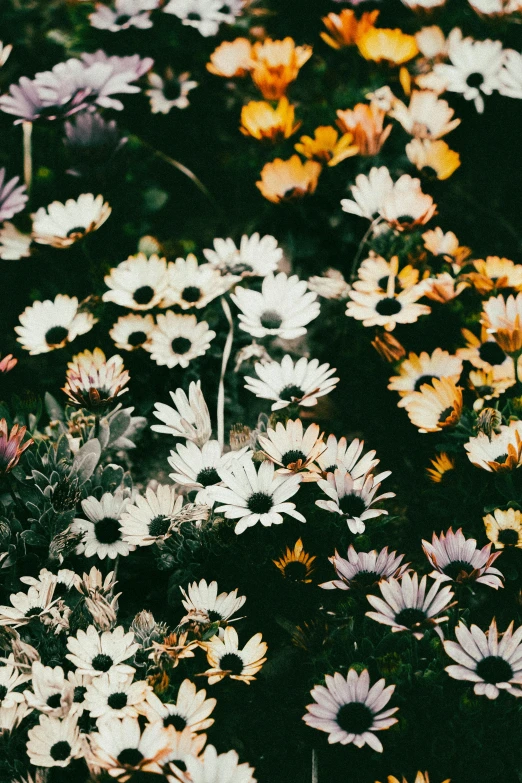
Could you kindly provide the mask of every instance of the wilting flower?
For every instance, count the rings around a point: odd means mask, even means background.
[[[504,510],[497,508],[493,513],[486,515],[483,519],[485,526],[485,531],[488,538],[498,550],[507,547],[522,547],[522,513],[518,510],[511,508]]]
[[[263,42],[258,41],[253,45],[251,53],[252,64],[250,72],[254,83],[262,93],[264,98],[275,101],[284,95],[289,84],[297,78],[299,71],[312,55],[312,47],[307,45],[301,46],[296,46],[294,41],[291,37],[287,37],[283,40],[273,40],[267,37]]]
[[[39,723],[28,731],[27,752],[30,762],[36,766],[45,768],[56,767],[68,767],[73,758],[80,758],[83,754],[83,746],[76,716],[71,714],[62,720],[48,715],[40,715]]]
[[[409,106],[400,101],[395,101],[390,112],[391,116],[398,120],[405,130],[411,135],[417,138],[434,140],[439,139],[455,128],[460,124],[460,119],[453,119],[454,111],[445,100],[440,99],[435,92],[428,90],[414,90],[411,95]]]
[[[337,671],[333,676],[325,675],[326,687],[317,684],[310,693],[315,702],[307,706],[308,713],[302,718],[309,726],[328,733],[328,742],[331,744],[339,742],[344,745],[351,743],[360,748],[367,744],[375,751],[382,752],[384,748],[374,732],[390,728],[398,720],[390,716],[399,711],[397,707],[385,710],[383,709],[388,703],[395,689],[395,685],[385,686],[385,679],[380,679],[370,689],[370,678],[367,668],[358,675],[354,669],[350,669],[346,678]]]
[[[345,300],[348,296],[350,286],[345,279],[342,273],[338,270],[330,268],[325,270],[324,274],[320,276],[316,275],[309,278],[308,283],[308,289],[314,291],[320,296],[326,299],[337,300]]]
[[[163,403],[155,403],[155,409],[154,414],[163,424],[150,425],[152,430],[191,440],[200,448],[210,439],[212,430],[209,412],[201,388],[201,380],[189,384],[189,397],[181,388],[169,393],[176,408],[174,408]]]
[[[502,587],[502,574],[498,569],[493,567],[494,561],[500,556],[500,552],[491,554],[491,543],[481,549],[477,549],[477,541],[472,538],[466,539],[461,528],[454,533],[451,527],[446,533],[441,533],[438,538],[433,532],[432,542],[422,541],[423,550],[430,563],[435,569],[430,576],[441,581],[454,581],[458,583],[464,583],[475,582],[485,584],[495,589]]]
[[[439,273],[434,277],[426,278],[423,282],[425,292],[425,296],[429,299],[443,304],[452,300],[459,296],[465,288],[469,285],[467,281],[458,281],[447,272]]]
[[[3,476],[10,472],[18,463],[24,451],[33,444],[34,440],[30,437],[23,443],[27,428],[18,424],[14,424],[9,433],[8,425],[6,419],[2,418],[0,421],[0,476]]]
[[[422,173],[431,177],[435,177],[440,180],[444,180],[450,177],[460,165],[460,154],[450,149],[446,142],[442,140],[418,139],[416,138],[407,144],[406,151],[409,160]]]
[[[337,165],[341,161],[358,153],[358,147],[353,143],[354,139],[352,133],[345,133],[340,136],[338,131],[331,126],[320,126],[314,130],[314,137],[306,136],[302,136],[299,143],[295,144],[295,150],[308,159],[316,160],[331,166]]]
[[[6,168],[0,168],[0,222],[12,217],[23,209],[28,201],[28,197],[25,185],[18,185],[20,179],[16,176],[6,182]]]
[[[455,679],[473,682],[475,695],[484,695],[489,699],[495,699],[499,696],[500,690],[504,690],[516,697],[522,697],[522,626],[513,633],[514,625],[512,621],[499,640],[496,620],[493,619],[486,634],[476,625],[472,625],[470,629],[461,621],[454,631],[458,641],[444,641],[444,648],[449,657],[456,661],[457,665],[446,666],[447,673]]]
[[[363,35],[359,36],[356,42],[360,53],[365,59],[377,62],[385,61],[393,65],[400,65],[415,57],[419,52],[416,41],[414,36],[405,34],[399,29],[388,29],[371,27]]]
[[[59,294],[53,300],[37,301],[32,305],[26,308],[19,318],[21,325],[14,328],[19,336],[17,340],[32,355],[43,353],[62,347],[79,335],[86,333],[92,328],[96,320],[89,312],[79,311],[78,298]]]
[[[374,348],[385,361],[392,363],[398,362],[406,356],[406,351],[402,345],[393,335],[386,331],[381,333],[377,333],[371,343]]]
[[[269,274],[276,272],[279,264],[283,257],[283,249],[279,247],[277,239],[271,235],[260,236],[257,231],[250,236],[244,234],[241,238],[239,248],[231,238],[224,239],[218,238],[213,240],[214,249],[204,249],[203,252],[208,262],[223,274],[230,274],[244,276],[257,276],[264,277]]]
[[[319,477],[319,469],[316,463],[317,459],[326,447],[319,426],[313,422],[304,432],[302,421],[298,420],[288,420],[284,426],[282,422],[277,423],[275,429],[268,428],[266,434],[258,436],[260,448],[267,457],[278,466],[277,473],[283,475],[300,473],[302,481],[316,481]]]
[[[307,333],[306,325],[319,315],[320,309],[316,294],[307,290],[307,284],[295,275],[289,277],[284,273],[266,275],[263,281],[261,292],[237,286],[231,298],[241,312],[239,313],[240,328],[255,337],[278,336],[284,339],[293,339]]]
[[[462,396],[462,388],[456,385],[452,379],[446,377],[441,379],[433,378],[430,384],[421,385],[420,390],[407,397],[405,403],[405,407],[411,422],[423,433],[438,431],[456,426],[461,416],[463,403]]]
[[[382,127],[386,113],[375,103],[368,104],[358,103],[353,109],[337,110],[337,124],[343,133],[352,133],[354,143],[358,150],[358,154],[365,156],[377,155],[391,132],[392,127],[390,123],[386,128]]]
[[[318,480],[318,486],[328,496],[328,500],[317,500],[315,505],[329,512],[338,514],[345,519],[350,530],[354,534],[364,533],[366,520],[389,514],[386,510],[373,508],[374,503],[396,496],[390,492],[381,494],[376,497],[381,485],[372,475],[368,475],[363,479],[353,479],[345,469],[337,469],[332,473],[327,473],[327,480]],[[383,478],[390,474],[385,473]]]
[[[268,139],[275,142],[289,137],[298,130],[302,122],[295,122],[295,107],[289,103],[287,98],[282,96],[276,108],[266,101],[251,101],[242,108],[240,130],[244,135],[253,137],[257,139]]]
[[[190,73],[185,72],[175,76],[174,72],[170,68],[166,70],[163,78],[158,74],[150,71],[147,76],[150,88],[144,92],[150,98],[151,109],[152,113],[168,114],[172,108],[184,109],[189,106],[189,101],[188,96],[189,92],[198,86],[198,82],[190,79]]]
[[[317,405],[317,398],[327,394],[334,389],[339,379],[330,377],[337,371],[326,364],[320,365],[317,359],[308,360],[305,356],[294,362],[286,353],[281,362],[272,361],[264,363],[256,363],[254,369],[258,377],[245,376],[245,387],[257,396],[265,399],[274,400],[272,407],[273,411],[283,408],[291,404],[296,404],[307,407]]]
[[[405,555],[399,555],[395,552],[388,552],[388,547],[383,548],[380,552],[373,550],[369,552],[357,552],[351,544],[347,552],[347,559],[341,557],[337,551],[329,560],[332,564],[338,578],[321,584],[322,589],[339,589],[343,590],[358,589],[367,592],[383,579],[393,578],[398,579],[408,570],[408,564],[402,564]]]
[[[298,491],[301,478],[299,474],[284,475],[276,474],[274,464],[269,461],[262,462],[257,472],[252,459],[235,460],[226,468],[220,468],[218,472],[223,484],[212,489],[216,501],[225,504],[216,508],[217,513],[223,511],[226,518],[238,520],[235,529],[236,534],[242,534],[247,528],[259,523],[266,527],[283,522],[284,513],[302,522],[306,522],[304,516],[297,511],[294,503],[288,502]]]
[[[179,633],[175,632],[166,635],[161,642],[154,640],[152,642],[152,651],[149,655],[149,659],[153,660],[155,664],[161,666],[165,664],[169,667],[177,667],[181,659],[194,657],[193,649],[197,647],[198,643],[195,639],[188,641],[188,631]]]
[[[87,350],[74,356],[68,367],[66,375],[66,384],[63,389],[69,400],[70,404],[90,410],[99,412],[104,410],[112,404],[116,398],[128,391],[126,386],[130,378],[128,371],[124,370],[123,361],[119,355],[114,355],[107,360],[103,351],[96,347],[93,352]]]
[[[151,28],[153,23],[150,18],[151,11],[158,7],[160,0],[114,0],[114,8],[111,8],[101,3],[96,3],[94,12],[89,15],[89,20],[92,26],[99,29],[107,30],[111,32],[116,32],[133,27],[140,29],[146,29]]]
[[[455,462],[453,458],[444,452],[442,452],[430,461],[433,467],[431,468],[427,468],[426,471],[430,480],[435,483],[440,483],[447,480],[447,474],[450,474],[455,468]]]
[[[158,314],[157,319],[157,327],[151,332],[150,343],[144,344],[144,348],[151,354],[151,358],[159,365],[164,365],[170,368],[177,366],[184,368],[196,357],[204,355],[210,346],[210,342],[217,335],[214,331],[210,330],[206,321],[198,322],[195,315],[181,315],[169,310],[164,314]]]
[[[278,157],[271,162],[265,164],[261,172],[261,178],[256,184],[264,197],[275,204],[301,198],[308,194],[314,193],[317,186],[319,175],[321,171],[321,164],[316,161],[308,160],[303,163],[298,155],[294,155],[286,161]]]
[[[255,634],[247,643],[243,649],[239,649],[239,639],[234,626],[227,626],[224,631],[222,639],[217,634],[208,641],[200,644],[205,649],[210,667],[204,674],[209,677],[209,684],[217,683],[228,676],[232,679],[243,681],[247,684],[254,680],[257,673],[261,668],[266,659],[267,644],[263,642],[261,633]]]
[[[199,583],[195,582],[188,585],[187,591],[180,587],[181,592],[183,596],[182,603],[188,614],[179,624],[192,620],[201,624],[222,623],[226,625],[237,620],[234,616],[244,604],[247,596],[237,596],[237,588],[229,593],[223,592],[219,594],[217,582],[213,581],[208,584],[203,578]]]
[[[109,275],[105,276],[104,281],[110,290],[103,293],[103,299],[134,310],[149,310],[156,306],[162,307],[167,296],[169,285],[168,265],[165,258],[160,258],[155,253],[148,257],[143,253],[138,253],[112,268]]]
[[[416,572],[412,575],[405,573],[400,580],[391,578],[380,582],[379,586],[382,598],[370,594],[366,597],[376,611],[366,612],[367,616],[380,623],[390,626],[393,632],[409,631],[418,639],[422,639],[426,630],[433,627],[439,633],[438,625],[448,619],[447,615],[442,616],[441,613],[449,608],[453,593],[450,585],[442,586],[441,580],[435,580],[426,595],[427,579],[425,575],[420,581]]]
[[[326,16],[321,18],[328,32],[321,32],[321,38],[332,48],[337,49],[356,44],[359,38],[368,30],[373,27],[379,14],[378,10],[367,12],[363,12],[360,18],[357,18],[354,9],[343,9],[340,14],[330,13]]]
[[[494,432],[488,435],[482,432],[470,439],[464,446],[470,461],[478,467],[490,472],[501,472],[515,470],[522,464],[522,421],[513,421],[508,425],[502,425]]]
[[[399,374],[390,378],[389,389],[399,392],[401,399],[398,404],[399,407],[404,407],[412,394],[419,391],[423,384],[431,384],[434,378],[448,378],[457,383],[462,372],[463,367],[462,360],[457,356],[453,356],[440,348],[436,348],[431,355],[426,352],[422,352],[418,355],[412,352],[408,356],[400,365]]]
[[[314,570],[313,563],[316,557],[307,553],[304,549],[302,541],[300,537],[296,542],[293,548],[287,547],[285,552],[277,559],[272,561],[286,580],[308,584],[312,581],[310,577]]]
[[[90,192],[79,195],[78,200],[70,199],[64,204],[57,201],[51,203],[47,208],[42,207],[33,215],[33,238],[36,243],[47,244],[60,249],[66,248],[85,236],[101,227],[111,213],[111,208],[101,195],[95,197]]]
[[[207,70],[216,75],[227,78],[240,77],[245,76],[252,66],[252,60],[251,56],[252,48],[250,41],[248,39],[240,37],[232,41],[224,41],[213,52],[210,57],[210,63],[207,64]]]

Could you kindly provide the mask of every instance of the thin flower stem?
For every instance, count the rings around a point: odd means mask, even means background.
[[[23,157],[24,179],[28,195],[30,195],[33,174],[32,155],[32,133],[33,123],[30,121],[25,121],[22,123],[23,135]]]
[[[312,783],[319,783],[318,765],[318,755],[316,749],[312,749]]]
[[[360,243],[353,262],[351,271],[350,276],[350,282],[352,282],[356,277],[359,265],[360,259],[367,242],[373,231],[376,226],[377,226],[381,219],[382,218],[378,217],[371,222]]]
[[[227,366],[230,356],[233,341],[234,327],[232,315],[229,304],[224,296],[221,300],[223,310],[227,319],[229,326],[229,330],[223,351],[221,372],[218,391],[217,406],[217,425],[218,441],[222,449],[224,445],[224,409],[225,397],[224,380]]]

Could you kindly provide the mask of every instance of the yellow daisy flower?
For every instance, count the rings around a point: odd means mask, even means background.
[[[288,161],[277,158],[273,161],[265,164],[261,172],[261,178],[256,184],[263,196],[273,203],[279,203],[300,198],[315,191],[321,169],[320,163],[309,160],[303,163],[297,155],[293,155]]]
[[[321,126],[315,129],[314,137],[306,136],[302,136],[299,143],[295,144],[295,150],[304,156],[304,157],[322,162],[326,162],[329,166],[334,166],[341,161],[358,153],[358,147],[353,144],[353,135],[350,133],[346,133],[340,137],[338,131],[334,128],[330,126]]]
[[[375,103],[367,104],[359,103],[352,109],[337,110],[337,125],[343,133],[349,133],[353,135],[355,144],[359,149],[359,154],[366,156],[372,156],[378,154],[391,131],[392,125],[390,124],[383,128],[384,119],[387,114]]]
[[[262,92],[264,99],[275,100],[283,96],[289,84],[297,78],[300,69],[312,55],[312,47],[307,45],[297,46],[291,36],[281,40],[273,40],[269,38],[255,43],[252,48],[252,66],[251,75],[255,85]]]
[[[432,384],[422,384],[419,392],[415,392],[409,397],[405,407],[412,423],[423,433],[434,432],[453,427],[457,424],[461,416],[463,403],[461,387],[457,386],[451,378],[433,379]]]
[[[329,33],[321,32],[321,37],[331,48],[338,49],[355,44],[360,36],[373,27],[379,14],[378,10],[363,13],[360,19],[357,19],[354,9],[343,9],[340,14],[330,13],[326,16],[322,18],[322,20]]]
[[[372,27],[357,39],[357,45],[360,53],[365,59],[377,62],[385,61],[393,65],[399,65],[408,61],[415,57],[419,52],[415,37],[404,33],[399,29],[380,29]]]
[[[267,101],[251,101],[242,108],[240,130],[244,135],[253,137],[260,140],[265,139],[276,141],[287,138],[297,131],[301,124],[300,122],[295,123],[295,111],[294,106],[290,104],[287,98],[283,96],[275,109]]]
[[[406,152],[409,160],[417,169],[430,176],[435,177],[440,180],[444,180],[450,177],[460,165],[460,156],[458,152],[451,150],[446,142],[442,140],[435,140],[414,138],[406,145]]]
[[[427,468],[426,471],[430,480],[435,483],[440,483],[446,480],[449,473],[455,469],[455,463],[454,459],[444,452],[442,452],[430,461],[433,467],[431,468]]]
[[[314,570],[312,564],[316,557],[310,555],[304,551],[302,539],[300,537],[293,548],[287,547],[285,553],[278,559],[272,561],[286,579],[298,582],[307,583],[311,582],[310,576]]]
[[[494,544],[495,548],[501,549],[507,546],[511,546],[522,548],[522,513],[518,510],[511,508],[505,510],[497,509],[491,514],[486,515],[483,519],[485,526],[485,531],[488,538]]]

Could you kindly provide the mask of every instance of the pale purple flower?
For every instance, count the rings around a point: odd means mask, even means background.
[[[26,191],[25,185],[18,185],[20,177],[16,176],[5,182],[6,168],[0,170],[0,222],[11,218],[23,209],[28,199]]]

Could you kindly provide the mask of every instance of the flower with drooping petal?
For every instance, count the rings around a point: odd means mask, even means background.
[[[357,552],[351,544],[347,552],[347,559],[341,557],[337,551],[329,559],[335,570],[337,578],[333,580],[320,584],[320,588],[346,590],[355,589],[367,592],[382,580],[392,578],[399,579],[408,569],[409,564],[403,564],[404,555],[397,555],[397,552],[388,552],[388,547],[384,547],[380,552],[373,550],[369,552]]]
[[[500,556],[500,552],[491,554],[491,543],[478,550],[476,539],[471,538],[467,539],[464,535],[461,528],[454,533],[451,527],[446,533],[441,533],[438,538],[433,532],[432,542],[422,541],[423,550],[430,563],[435,569],[430,576],[441,581],[454,581],[458,583],[464,583],[475,582],[485,584],[492,588],[497,589],[503,586],[503,575],[498,569],[493,567],[494,561]]]
[[[0,476],[5,476],[17,465],[24,451],[34,443],[33,439],[30,437],[23,443],[27,428],[18,424],[14,424],[9,432],[9,430],[6,418],[0,419]]]
[[[163,403],[155,403],[154,416],[164,423],[151,425],[152,430],[187,439],[194,442],[196,446],[201,447],[211,438],[212,429],[209,411],[201,389],[201,380],[196,382],[192,381],[189,386],[189,393],[188,397],[183,389],[179,388],[174,392],[169,392],[175,407],[170,406]]]

